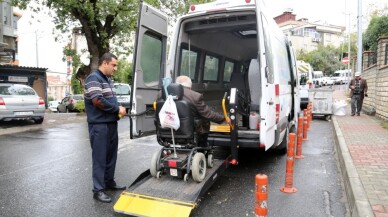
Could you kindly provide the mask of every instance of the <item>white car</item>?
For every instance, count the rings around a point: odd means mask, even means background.
[[[333,85],[334,83],[334,81],[329,77],[323,77],[322,79],[323,81],[323,85],[328,86],[329,85]]]
[[[36,124],[40,124],[43,122],[45,113],[45,102],[42,98],[38,96],[34,89],[29,86],[23,84],[5,83],[0,83],[0,121],[21,120],[34,120]]]
[[[49,101],[48,106],[49,110],[52,112],[57,112],[58,110],[58,106],[60,102],[58,101]]]

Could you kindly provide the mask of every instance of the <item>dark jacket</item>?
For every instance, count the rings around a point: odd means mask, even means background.
[[[87,77],[85,81],[85,95],[84,93],[85,101],[85,108],[87,115],[87,119],[88,123],[96,124],[97,123],[110,123],[115,122],[119,120],[118,114],[119,110],[119,105],[114,88],[113,82],[100,71],[96,70]],[[94,106],[92,100],[95,99],[96,97],[101,108]]]
[[[360,97],[363,98],[364,98],[365,93],[366,94],[368,89],[367,82],[365,79],[360,79]],[[351,98],[354,94],[354,89],[351,89],[351,85],[352,86],[355,86],[355,79],[352,79],[349,84],[349,88],[352,90],[350,92],[350,96]]]
[[[184,90],[183,100],[184,100],[190,104],[190,107],[193,115],[196,119],[200,119],[202,120],[202,124],[196,129],[196,132],[201,133],[208,133],[210,129],[210,121],[217,123],[221,123],[225,121],[224,116],[211,110],[209,106],[206,105],[204,99],[203,100],[203,95],[190,89],[185,87]],[[162,98],[161,97],[161,93],[158,94],[158,99]]]

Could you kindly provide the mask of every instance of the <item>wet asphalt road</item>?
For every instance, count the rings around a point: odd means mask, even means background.
[[[113,212],[114,203],[108,204],[99,203],[92,199],[91,166],[91,151],[88,139],[86,122],[79,122],[53,126],[34,131],[0,136],[0,210],[1,216],[124,216]],[[279,189],[284,186],[286,157],[273,152],[242,150],[240,156],[240,162],[238,166],[229,168],[202,199],[198,207],[193,211],[191,216],[254,216],[254,178],[256,174],[261,173],[267,174],[269,178],[269,216],[307,216],[322,217],[333,216],[338,217],[347,216],[346,199],[341,183],[341,179],[335,158],[333,130],[331,123],[321,119],[315,119],[312,123],[309,133],[309,140],[303,144],[303,153],[305,159],[295,161],[294,187],[298,189],[298,193],[290,194],[281,193]],[[120,140],[118,160],[116,170],[116,181],[120,184],[130,185],[138,175],[149,167],[149,163],[152,155],[160,147],[152,136],[134,140],[128,140],[128,120],[124,119],[119,122]],[[120,192],[108,192],[116,201]]]

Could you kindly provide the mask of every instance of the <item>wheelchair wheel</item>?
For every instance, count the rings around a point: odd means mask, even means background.
[[[158,174],[159,167],[160,161],[159,163],[160,155],[160,151],[158,151],[154,153],[151,160],[150,171],[151,175],[156,178],[160,178],[160,174]]]
[[[193,159],[191,169],[192,176],[194,181],[198,182],[202,182],[204,180],[206,173],[206,159],[204,154],[200,152],[198,152],[194,155]]]
[[[208,154],[207,159],[207,166],[208,168],[212,168],[214,166],[213,161],[213,154]]]

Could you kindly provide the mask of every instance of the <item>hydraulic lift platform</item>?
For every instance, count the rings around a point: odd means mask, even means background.
[[[230,158],[229,156],[225,159],[213,159],[214,164],[213,168],[207,168],[205,179],[202,182],[198,183],[191,179],[191,178],[186,182],[181,179],[179,179],[165,175],[158,179],[151,176],[150,171],[148,170],[141,174],[128,189],[123,192],[113,208],[115,212],[127,214],[135,216],[164,217],[180,217],[189,216],[192,209],[196,207],[200,199],[220,176],[221,173],[228,167]]]

